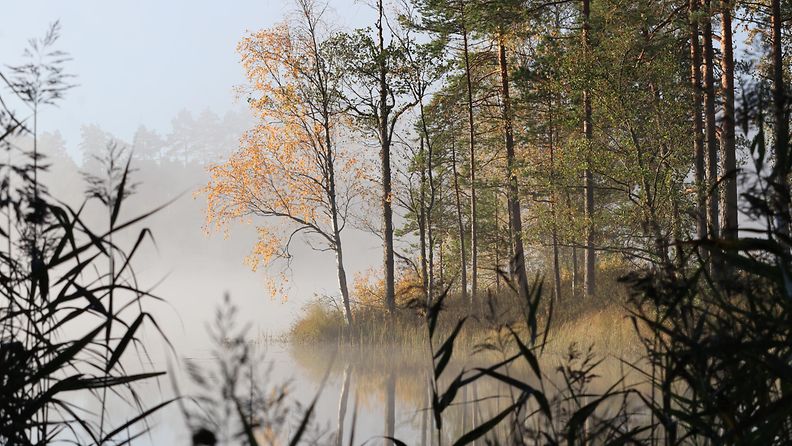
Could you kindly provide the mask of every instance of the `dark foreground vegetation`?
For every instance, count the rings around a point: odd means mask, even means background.
[[[414,16],[404,13],[405,32],[420,30],[439,40],[424,48],[388,26],[381,2],[374,33],[322,35],[320,7],[299,1],[300,27],[285,26],[251,35],[239,47],[254,91],[249,100],[261,121],[229,163],[213,167],[208,193],[210,221],[222,224],[252,215],[290,223],[286,232],[264,227],[252,263],[288,257],[292,236],[306,232],[321,239],[336,256],[340,300],[317,304],[293,329],[295,340],[357,346],[367,343],[421,343],[428,367],[426,425],[420,438],[395,439],[392,398],[386,404],[385,442],[402,444],[498,444],[783,445],[792,443],[792,216],[790,195],[789,92],[786,83],[789,4],[778,0],[736,6],[728,2],[606,2],[593,6],[583,2],[496,2],[492,4],[420,1]],[[36,148],[38,110],[56,103],[71,87],[66,54],[56,50],[56,25],[43,39],[31,41],[30,62],[11,69],[2,98],[13,96],[32,112],[29,117],[0,102],[0,141],[7,152],[0,203],[4,212],[0,314],[0,441],[4,444],[127,444],[140,440],[161,408],[178,404],[196,444],[356,444],[357,403],[352,408],[352,432],[343,433],[349,395],[341,389],[338,430],[328,432],[313,423],[318,397],[301,406],[289,403],[288,388],[271,383],[237,323],[237,310],[227,300],[210,329],[216,348],[212,364],[187,363],[190,378],[202,390],[171,400],[143,401],[137,391],[141,382],[169,383],[179,395],[179,381],[161,379],[162,371],[132,369],[130,360],[147,357],[141,334],[144,326],[166,338],[147,308],[158,297],[135,279],[133,258],[151,234],[143,225],[150,213],[122,219],[121,206],[135,189],[130,155],[110,140],[99,162],[101,174],[85,174],[87,202],[104,208],[106,225],[93,229],[83,221],[84,206],[73,208],[60,202],[38,178],[48,165]],[[375,132],[381,151],[383,276],[370,301],[346,284],[341,235],[362,184],[340,184],[366,172],[336,148],[339,126],[352,122],[349,134]],[[631,325],[634,343],[621,365],[641,378],[635,383],[616,375],[605,390],[593,388],[603,356],[591,342],[559,346],[565,324],[584,321],[597,311],[617,314]],[[743,86],[739,115],[735,109],[731,13],[740,10],[766,42],[759,80]],[[421,185],[393,191],[389,158],[398,116],[418,106],[408,177]],[[521,204],[530,196],[550,227],[532,242],[549,248],[548,280],[529,279],[524,243],[533,228],[522,227]],[[545,129],[552,160],[561,138],[575,163],[532,170],[518,163],[515,139],[529,152],[538,148],[536,129]],[[443,94],[427,97],[427,67],[415,61],[439,48],[461,56],[463,68],[440,73]],[[504,401],[497,412],[457,429],[448,413],[488,397]],[[715,94],[712,23],[722,26],[722,79]],[[468,148],[467,209],[462,206],[456,144]],[[751,166],[737,170],[735,123],[740,116]],[[418,232],[417,260],[396,250],[394,236]],[[550,348],[566,353],[566,361],[555,370],[542,369]],[[408,210],[403,231],[394,231],[392,209],[396,202]],[[557,84],[539,68],[569,70],[571,81]],[[513,58],[508,51],[538,35],[550,36]],[[113,417],[110,401],[122,401],[134,410],[134,416]],[[521,112],[517,104],[536,106],[539,96],[550,105],[546,114]],[[477,385],[494,381],[506,389],[499,395],[480,395]],[[32,135],[32,152],[18,151],[13,136]],[[453,364],[461,351],[487,359],[469,364]],[[132,246],[118,246],[118,233],[137,230]],[[570,36],[578,36],[573,50],[552,46]],[[738,204],[751,223],[737,231]],[[543,24],[550,32],[526,33],[525,24]],[[569,57],[561,67],[547,61],[556,52]],[[565,236],[570,267],[565,270],[560,261]],[[601,279],[605,274],[619,275],[620,288]],[[478,165],[487,153],[490,149],[492,171]],[[610,255],[624,260],[611,270],[605,264]],[[408,266],[397,280],[396,257]],[[582,251],[583,279],[578,278],[578,250]],[[492,45],[467,46],[470,36]],[[620,64],[593,63],[597,56]],[[386,50],[383,34],[397,47]],[[510,98],[510,86],[525,96]],[[393,101],[410,95],[401,108]]]

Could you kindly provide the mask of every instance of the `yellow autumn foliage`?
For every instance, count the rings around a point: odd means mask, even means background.
[[[352,296],[356,305],[362,308],[382,308],[384,303],[383,299],[384,291],[384,278],[380,270],[370,267],[367,271],[361,272],[355,274],[352,286]],[[423,295],[421,278],[414,270],[404,270],[398,276],[395,283],[397,306],[403,306],[412,300],[421,298]]]
[[[359,192],[354,177],[362,175],[358,160],[336,147],[335,142],[341,121],[331,111],[326,89],[317,80],[322,59],[307,37],[284,23],[269,29],[250,33],[241,40],[237,48],[247,79],[247,86],[242,90],[252,111],[257,119],[257,124],[243,135],[238,149],[223,163],[209,166],[210,180],[202,190],[207,199],[207,229],[228,233],[230,224],[250,222],[256,217],[266,217],[266,223],[257,227],[258,240],[245,262],[254,270],[290,256],[289,245],[296,234],[317,236],[329,248],[333,248],[333,218],[345,219],[350,203]],[[282,277],[271,282],[269,287],[277,293],[281,291]]]

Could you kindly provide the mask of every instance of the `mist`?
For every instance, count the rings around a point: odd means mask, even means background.
[[[169,338],[179,352],[200,351],[208,342],[204,328],[226,293],[243,309],[252,327],[253,336],[276,338],[285,336],[305,305],[326,296],[335,296],[337,287],[332,255],[312,249],[308,239],[297,239],[292,250],[293,259],[275,264],[271,268],[252,271],[245,261],[256,241],[255,220],[219,231],[206,223],[206,200],[202,190],[209,181],[208,165],[219,162],[235,150],[242,133],[252,124],[252,119],[244,109],[235,109],[221,116],[207,110],[195,113],[182,109],[171,121],[169,132],[161,134],[141,125],[128,142],[94,124],[82,126],[78,147],[81,155],[75,160],[59,132],[40,134],[39,149],[49,167],[40,177],[53,196],[76,210],[85,204],[85,222],[101,228],[106,218],[100,205],[86,197],[85,174],[101,175],[96,158],[101,157],[111,142],[117,144],[131,155],[131,183],[137,186],[126,202],[120,218],[131,218],[159,209],[144,225],[151,230],[152,239],[143,245],[134,267],[140,283],[165,300],[154,313],[167,329]],[[349,268],[352,276],[365,272],[377,264],[379,239],[365,230],[351,228],[346,244],[350,254]],[[286,279],[280,292],[273,294],[267,285],[268,280],[283,273]],[[20,138],[12,142],[23,152],[32,149],[32,138]],[[134,244],[137,232],[131,231],[121,235],[119,243]]]

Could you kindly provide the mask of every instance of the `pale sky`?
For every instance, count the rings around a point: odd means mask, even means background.
[[[40,126],[43,131],[59,130],[67,140],[70,152],[75,153],[81,124],[95,124],[123,139],[130,140],[135,129],[141,124],[163,132],[169,128],[170,120],[183,108],[197,113],[208,108],[220,115],[236,104],[232,88],[244,81],[235,50],[236,44],[245,31],[268,27],[282,20],[294,5],[287,0],[149,0],[127,1],[85,0],[0,0],[6,3],[0,23],[0,63],[11,66],[19,61],[28,38],[42,36],[51,22],[61,19],[62,35],[58,47],[69,52],[74,60],[69,65],[69,72],[76,74],[79,86],[69,92],[57,109],[47,108],[41,115]],[[332,0],[327,16],[337,28],[365,26],[373,14],[369,7],[353,0]]]

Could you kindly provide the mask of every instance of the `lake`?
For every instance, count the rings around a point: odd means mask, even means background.
[[[273,430],[261,435],[261,444],[287,444],[299,425],[306,408],[318,394],[314,415],[304,438],[306,444],[390,444],[384,437],[392,435],[408,444],[423,445],[450,444],[464,433],[485,422],[513,403],[518,392],[495,380],[486,378],[460,391],[455,402],[443,414],[443,431],[439,441],[432,425],[430,374],[428,351],[406,350],[402,348],[341,348],[308,346],[271,341],[249,344],[252,355],[260,359],[254,366],[253,387],[267,395],[284,386],[286,396],[280,408],[289,411]],[[565,402],[556,404],[554,398],[564,386],[563,376],[557,369],[569,359],[554,351],[540,357],[544,378],[541,384],[522,358],[509,367],[508,374],[538,388],[543,386],[555,410],[563,411]],[[133,444],[190,444],[190,436],[185,419],[176,403],[154,417],[150,434],[137,440]],[[635,384],[636,374],[615,358],[607,358],[594,370],[598,376],[589,383],[588,391],[602,392],[615,381],[614,377],[626,373],[625,387]],[[502,357],[496,353],[488,352],[475,355],[460,354],[443,373],[439,384],[442,391],[459,371],[493,363]],[[220,388],[190,382],[189,367],[183,363],[173,369],[180,391],[189,397],[201,394],[220,396]],[[217,370],[218,358],[211,349],[192,351],[187,357],[189,362],[204,370]],[[159,395],[166,397],[173,393],[168,379],[144,385],[142,392],[153,405]],[[510,420],[506,419],[490,432],[488,438],[495,437],[505,443],[512,434]],[[237,384],[238,394],[248,395],[251,383],[247,367]],[[198,406],[186,397],[184,403],[188,410],[196,411]],[[279,409],[270,406],[265,412],[275,417]],[[344,439],[338,443],[338,431]],[[219,405],[209,404],[216,410]],[[604,407],[603,414],[611,409]],[[212,430],[220,432],[216,425]]]

